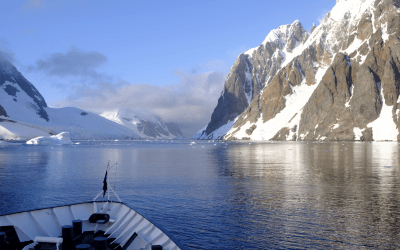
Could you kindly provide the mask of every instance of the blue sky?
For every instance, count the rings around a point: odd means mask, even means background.
[[[142,0],[15,0],[2,1],[0,11],[1,34],[0,39],[0,49],[8,53],[14,64],[36,87],[42,94],[51,107],[74,106],[95,111],[99,99],[107,101],[114,92],[109,108],[126,108],[141,109],[135,103],[118,99],[115,94],[128,89],[132,91],[139,88],[142,97],[150,90],[148,99],[154,112],[162,117],[168,105],[159,100],[167,93],[180,95],[170,101],[184,104],[189,101],[178,98],[190,98],[200,92],[209,99],[209,104],[201,104],[202,100],[197,100],[200,109],[187,109],[181,113],[192,112],[197,125],[182,125],[188,134],[207,125],[222,88],[227,73],[239,54],[260,44],[271,29],[291,23],[297,19],[308,29],[315,23],[335,5],[335,0],[324,1],[316,0],[305,1],[283,0],[279,1],[177,0],[164,1]],[[178,113],[164,119],[171,121],[183,118]],[[178,112],[177,105],[171,105],[171,113]],[[98,109],[107,109],[107,105]]]

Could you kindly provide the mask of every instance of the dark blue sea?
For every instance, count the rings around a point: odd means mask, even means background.
[[[17,144],[0,147],[0,214],[90,201],[102,190],[106,164],[118,162],[117,173],[108,173],[108,179],[123,202],[145,215],[165,229],[189,249],[399,249],[400,245],[400,172],[399,162],[400,144],[387,142],[362,143],[356,142],[313,143],[301,142],[242,142],[196,141],[195,145],[187,141],[78,141],[81,144],[44,146]]]

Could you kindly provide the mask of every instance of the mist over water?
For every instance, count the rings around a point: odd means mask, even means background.
[[[88,201],[94,198],[102,189],[105,170],[108,162],[118,162],[117,175],[109,174],[109,179],[119,195],[123,202],[142,213],[163,227],[189,249],[229,249],[312,248],[323,249],[329,247],[350,249],[375,248],[400,249],[399,149],[400,144],[388,142],[360,143],[356,142],[308,143],[274,142],[276,143],[197,141],[195,145],[187,141],[82,141],[80,145],[46,146],[21,145],[0,147],[0,214]]]

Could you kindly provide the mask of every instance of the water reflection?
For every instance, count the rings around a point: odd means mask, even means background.
[[[33,187],[39,182],[45,182],[48,177],[48,167],[49,156],[46,152],[35,150],[27,152],[20,150],[22,148],[13,146],[9,148],[4,147],[0,149],[0,196],[2,200],[0,203],[0,211],[6,210],[10,205],[15,206],[18,211],[28,206],[42,203],[42,197],[38,194],[37,190],[33,191]],[[24,160],[16,163],[16,159],[22,159]],[[28,196],[30,197],[29,201],[23,198]]]
[[[310,246],[321,248],[332,246],[354,248],[369,247],[389,247],[397,246],[399,227],[397,223],[399,213],[398,209],[399,203],[398,198],[399,176],[397,172],[399,165],[399,148],[397,143],[261,143],[257,144],[233,143],[228,150],[214,150],[213,157],[225,164],[216,166],[216,173],[221,176],[230,176],[228,185],[234,190],[226,197],[232,197],[227,202],[229,207],[237,207],[238,211],[247,211],[244,215],[249,217],[245,220],[251,233],[250,241],[259,236],[259,241],[266,236],[258,233],[263,232],[271,235],[268,244],[263,246],[274,247],[283,246],[287,247]],[[253,218],[257,223],[251,224]]]

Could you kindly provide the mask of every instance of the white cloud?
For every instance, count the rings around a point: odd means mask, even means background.
[[[328,10],[324,9],[320,14],[317,19],[318,19],[319,23],[321,24],[326,18],[330,12],[330,10]]]
[[[16,63],[15,54],[10,50],[10,46],[6,39],[0,37],[0,54],[2,55],[3,59],[5,59],[14,64]]]
[[[28,71],[42,72],[49,76],[54,76],[63,77],[70,76],[87,77],[97,79],[102,78],[102,74],[97,72],[96,69],[104,64],[108,61],[107,57],[103,54],[99,52],[95,51],[91,51],[87,52],[80,49],[74,46],[71,46],[70,50],[65,53],[54,53],[49,56],[42,59],[37,60],[35,64],[28,67]]]
[[[124,81],[120,81],[116,86],[115,84],[77,87],[75,93],[68,98],[52,105],[58,107],[72,106],[99,113],[107,110],[122,109],[129,109],[135,112],[155,115],[160,117],[166,122],[172,122],[176,123],[187,137],[190,137],[209,122],[212,114],[222,90],[227,74],[218,71],[214,71],[198,74],[187,74],[182,71],[176,70],[175,75],[179,77],[179,84],[161,86],[157,86],[145,84],[130,84]]]

